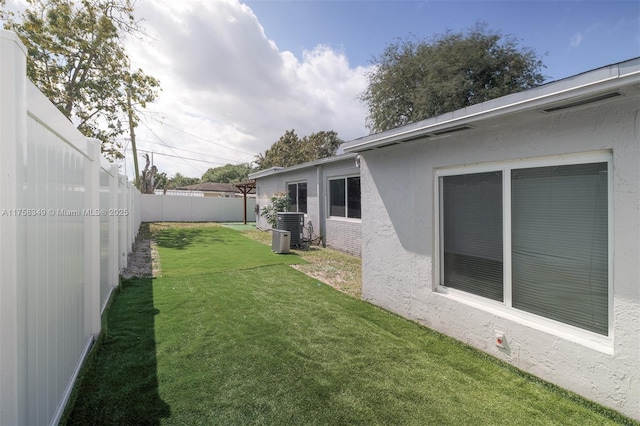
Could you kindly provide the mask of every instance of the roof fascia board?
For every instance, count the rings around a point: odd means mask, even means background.
[[[278,167],[257,172],[249,175],[249,179],[256,179],[274,175],[279,174],[286,173],[303,169],[313,167],[324,164],[353,159],[357,155],[354,153],[350,153],[342,155],[324,158],[305,163],[300,164],[284,168]]]
[[[264,177],[272,174],[275,173],[280,170],[285,169],[282,167],[273,167],[268,169],[255,172],[248,175],[249,180],[250,179],[254,179]]]

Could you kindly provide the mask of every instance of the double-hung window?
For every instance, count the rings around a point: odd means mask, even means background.
[[[610,154],[599,153],[550,161],[526,161],[493,167],[479,167],[477,172],[460,172],[455,169],[438,170],[439,183],[440,261],[439,285],[499,302],[510,308],[560,322],[603,335],[609,335],[609,208]]]
[[[289,211],[294,212],[302,212],[307,213],[307,182],[288,183],[289,209]]]
[[[329,215],[333,217],[361,218],[361,201],[360,178],[359,176],[334,179],[329,179],[329,190],[330,196],[329,211]]]

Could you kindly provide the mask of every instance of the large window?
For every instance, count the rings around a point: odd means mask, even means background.
[[[443,215],[442,219],[444,240],[444,281],[448,287],[459,289],[492,299],[503,301],[503,231],[502,208],[502,172],[490,172],[455,176],[443,177]]]
[[[609,327],[609,263],[608,232],[609,226],[608,155],[598,155],[601,160],[572,164],[515,166],[467,174],[454,174],[450,171],[441,172],[440,179],[441,285],[501,302],[506,306],[601,334],[607,336]]]
[[[300,182],[288,184],[288,192],[290,205],[289,207],[289,211],[294,212],[302,212],[307,213],[307,182]]]
[[[329,180],[329,188],[330,198],[329,215],[335,217],[361,218],[361,204],[360,177],[349,177]]]

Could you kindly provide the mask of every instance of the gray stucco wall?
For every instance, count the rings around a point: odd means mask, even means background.
[[[533,374],[640,420],[640,184],[640,115],[637,97],[627,97],[613,101],[551,114],[537,112],[522,118],[503,117],[483,130],[473,129],[438,139],[422,140],[361,153],[363,262],[363,298],[378,305],[463,341]],[[437,224],[434,213],[435,173],[437,168],[588,152],[611,149],[613,158],[613,205],[611,209],[613,256],[612,264],[613,300],[611,307],[613,319],[612,335],[603,339],[552,327],[527,319],[516,311],[506,312],[437,290],[435,279],[437,266],[434,254]],[[495,346],[495,331],[504,331],[507,342],[506,349]]]
[[[292,172],[284,172],[261,178],[256,179],[257,195],[257,201],[260,209],[271,204],[271,197],[278,192],[286,192],[288,183],[307,181],[307,212],[305,215],[305,227],[310,220],[313,224],[315,234],[319,231],[319,205],[317,180],[315,166],[301,170],[297,170]],[[265,230],[271,229],[265,218],[258,213],[256,220],[256,225],[258,229]]]
[[[329,179],[350,176],[357,176],[361,173],[352,156],[348,158],[310,166],[295,170],[289,170],[285,169],[269,176],[256,178],[257,193],[257,201],[260,208],[270,204],[271,197],[277,192],[286,191],[289,183],[307,181],[307,213],[305,217],[305,227],[312,223],[314,237],[323,234],[326,246],[357,256],[361,255],[361,219],[334,218],[328,216],[328,196],[326,192]],[[258,229],[266,230],[271,229],[266,219],[258,214],[256,218],[256,225]]]

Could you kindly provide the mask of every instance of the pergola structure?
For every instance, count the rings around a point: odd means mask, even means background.
[[[246,211],[247,207],[247,194],[251,193],[255,190],[256,184],[255,180],[248,181],[236,183],[233,185],[238,188],[243,195],[244,203],[244,208],[243,212],[244,220],[244,224],[248,223],[247,222],[247,215]]]

